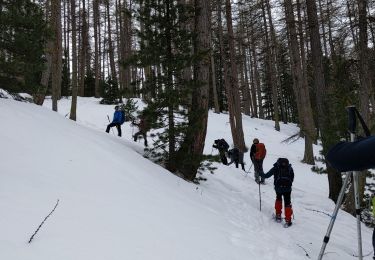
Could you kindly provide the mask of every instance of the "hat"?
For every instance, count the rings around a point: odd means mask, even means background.
[[[259,139],[258,138],[254,138],[253,141],[254,144],[258,144],[259,143]]]

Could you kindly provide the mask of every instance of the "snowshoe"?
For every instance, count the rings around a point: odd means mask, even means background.
[[[287,228],[291,226],[292,224],[292,222],[285,222],[284,224],[284,228]]]
[[[280,223],[282,222],[282,218],[281,215],[273,215],[275,222]]]

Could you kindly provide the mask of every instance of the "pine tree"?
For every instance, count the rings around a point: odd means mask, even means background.
[[[177,151],[184,139],[187,129],[189,108],[185,97],[191,93],[194,85],[190,80],[185,80],[182,73],[184,69],[193,65],[194,57],[191,45],[193,34],[182,27],[193,15],[193,8],[188,5],[181,5],[171,0],[162,1],[140,0],[139,3],[142,8],[138,10],[138,18],[144,29],[138,32],[140,40],[140,49],[132,58],[129,62],[136,65],[141,68],[149,68],[156,73],[151,77],[146,78],[142,90],[145,93],[153,93],[154,98],[149,102],[145,114],[152,122],[151,127],[158,129],[164,129],[157,133],[154,148],[151,152],[154,158],[165,165],[168,170],[175,172],[178,164],[177,157]]]
[[[29,0],[5,0],[0,2],[0,87],[13,92],[23,91],[34,95],[43,89],[40,83],[40,76],[44,66],[44,62],[43,58],[45,41],[50,37],[50,34],[41,7],[37,4],[33,3]]]

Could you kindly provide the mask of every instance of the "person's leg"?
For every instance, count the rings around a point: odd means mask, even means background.
[[[220,153],[221,160],[224,165],[228,165],[227,156],[226,158],[225,151],[221,150],[219,150],[219,155]]]
[[[258,167],[259,171],[263,173],[263,160],[257,160],[258,162]],[[265,178],[261,178],[261,183],[264,183],[265,182]]]
[[[235,160],[235,164],[236,168],[238,168],[239,162],[238,160]]]
[[[121,137],[122,134],[121,129],[121,125],[120,124],[116,124],[116,127],[118,132],[118,136]]]
[[[138,139],[138,136],[142,133],[139,131],[133,135],[133,136],[135,143]]]
[[[245,169],[244,163],[242,161],[241,166],[243,171],[247,171]]]
[[[282,209],[282,194],[278,193],[276,193],[275,208],[276,217],[277,219],[281,219]]]
[[[291,202],[291,192],[287,192],[283,193],[285,209],[285,219],[286,223],[291,223],[291,219],[293,212]]]
[[[144,146],[147,147],[148,145],[147,138],[147,134],[142,132],[142,135],[144,139]]]
[[[111,124],[107,125],[106,132],[109,133],[111,127],[115,126],[115,124],[113,123],[109,123]]]
[[[256,182],[259,183],[260,180],[258,179],[260,178],[259,175],[259,166],[257,160],[253,160],[254,170],[254,177]]]

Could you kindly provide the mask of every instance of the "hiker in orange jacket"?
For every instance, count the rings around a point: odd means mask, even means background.
[[[260,177],[260,173],[263,173],[263,161],[266,155],[266,149],[264,144],[259,142],[259,141],[258,137],[253,140],[253,144],[250,151],[250,157],[252,162],[254,166],[254,177],[256,182],[259,183],[264,184],[264,177]]]

